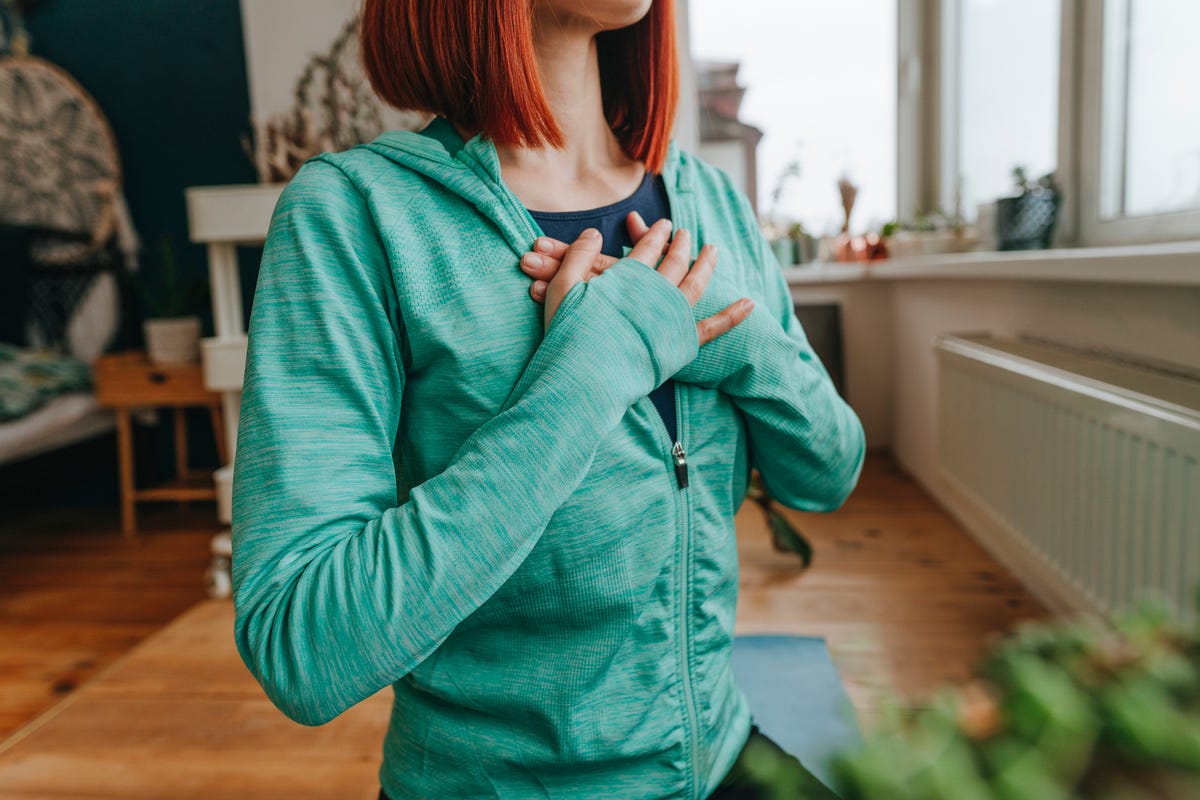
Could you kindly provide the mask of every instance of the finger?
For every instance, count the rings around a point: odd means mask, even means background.
[[[606,269],[616,263],[620,259],[603,254],[599,254],[593,263],[592,270],[593,275],[601,273]]]
[[[727,332],[747,318],[754,307],[754,301],[749,298],[742,298],[713,315],[697,322],[699,340],[701,345]]]
[[[522,257],[520,264],[522,271],[534,280],[550,281],[557,272],[561,263],[560,259],[527,251]],[[617,258],[601,253],[596,255],[591,267],[591,275],[598,274],[616,262]]]
[[[535,239],[534,246],[530,252],[535,255],[545,256],[559,261],[565,254],[569,245],[562,241],[552,237],[543,235]],[[636,244],[651,226],[647,225],[638,211],[631,211],[627,216],[626,223],[632,240]],[[665,251],[667,242],[664,238],[663,252]],[[668,219],[665,224],[671,225]]]
[[[703,247],[682,281],[677,286],[687,297],[693,306],[703,294],[715,268],[717,251],[716,245],[712,243],[706,243]]]
[[[546,281],[542,280],[535,280],[530,287],[530,295],[533,300],[540,303],[544,302],[548,285]]]
[[[560,264],[554,280],[568,287],[573,286],[577,282],[586,278],[590,272],[591,266],[602,247],[602,237],[599,231],[594,227],[590,227],[581,232],[580,236],[569,247]]]
[[[627,218],[627,223],[632,241],[635,245],[649,229],[639,212],[635,211],[631,211]],[[664,241],[663,246],[655,256],[660,259],[665,253],[669,243]]]
[[[635,243],[650,229],[644,220],[640,213],[635,210],[630,212],[627,216],[626,221],[631,240]]]
[[[560,259],[532,252],[527,252],[521,256],[520,266],[523,272],[534,279],[550,280],[560,267]]]
[[[530,266],[533,271],[526,271],[538,278],[549,278],[557,267],[556,262],[562,259],[569,246],[566,242],[548,236],[540,236],[535,240],[533,250],[522,259],[522,267]],[[636,245],[653,226],[647,226],[640,214],[632,210],[626,219],[631,238]],[[668,236],[662,237],[662,242],[654,256],[654,265],[665,253],[669,244],[670,219],[661,221],[668,231]],[[601,256],[594,271],[598,273],[618,260],[610,256]],[[649,263],[647,255],[635,255],[632,251],[629,255]],[[545,266],[539,268],[539,263],[553,264],[553,267]],[[538,258],[551,260],[548,262],[539,262]]]
[[[565,255],[569,245],[563,241],[547,236],[540,236],[534,241],[533,252],[560,260]]]
[[[627,256],[652,266],[656,267],[671,230],[671,221],[664,218],[655,222],[633,247]]]
[[[521,267],[534,278],[549,280],[557,270],[560,262],[567,252],[569,245],[563,241],[547,236],[541,236],[535,240],[533,250],[522,256]],[[611,256],[599,254],[593,266],[593,272],[599,272],[617,260]]]
[[[676,285],[680,284],[687,272],[691,258],[691,234],[684,228],[676,231],[670,246],[659,267],[659,271]]]

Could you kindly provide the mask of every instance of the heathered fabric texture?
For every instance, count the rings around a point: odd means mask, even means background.
[[[341,153],[313,156],[285,188],[272,215],[252,310],[233,482],[234,635],[240,655],[271,701],[297,723],[320,725],[391,684],[395,703],[378,777],[391,798],[694,798],[707,796],[729,769],[749,731],[749,708],[729,669],[738,585],[733,515],[744,499],[752,462],[777,502],[799,510],[833,510],[856,484],[864,455],[864,432],[804,339],[784,279],[746,198],[723,172],[671,144],[663,175],[676,225],[694,233],[692,258],[707,240],[719,244],[717,271],[696,306],[651,266],[628,257],[569,291],[547,331],[518,260],[541,232],[501,178],[495,147],[479,135],[464,143],[440,117],[435,137],[395,130]],[[674,376],[680,437],[687,451],[689,486],[676,484],[668,438],[647,393]],[[701,348],[694,323],[745,294],[757,301],[748,319]]]
[[[648,225],[662,218],[670,219],[670,209],[661,177],[647,171],[637,191],[620,201],[592,209],[566,212],[530,210],[530,214],[544,234],[564,242],[573,242],[586,227],[595,227],[602,235],[602,253],[616,257],[622,256],[632,243],[626,219],[629,212],[637,211]],[[674,403],[674,381],[669,378],[649,394],[674,442],[677,434],[677,424]]]

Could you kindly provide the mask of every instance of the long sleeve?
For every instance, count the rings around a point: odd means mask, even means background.
[[[743,412],[747,425],[752,465],[756,466],[771,497],[794,510],[831,511],[842,505],[858,481],[865,454],[865,435],[859,418],[837,392],[825,368],[811,348],[796,314],[786,280],[766,237],[755,221],[747,199],[741,196],[742,228],[752,232],[751,250],[762,290],[746,292],[722,276],[719,266],[693,310],[695,321],[708,317],[748,294],[757,302],[748,317],[730,331],[701,346],[697,357],[672,377],[677,380],[715,388],[731,396],[735,405]]]
[[[591,280],[572,287],[499,413],[467,438],[444,471],[412,488],[408,499],[398,506],[392,451],[402,412],[404,325],[384,242],[361,196],[337,166],[318,157],[307,161],[285,189],[272,215],[252,309],[233,483],[232,532],[236,646],[243,660],[270,700],[294,721],[321,725],[411,671],[507,580],[533,548],[554,513],[583,480],[604,437],[619,423],[629,406],[697,354],[698,341],[689,303],[669,281],[640,262],[628,258]],[[538,490],[529,492],[528,471],[538,472]]]

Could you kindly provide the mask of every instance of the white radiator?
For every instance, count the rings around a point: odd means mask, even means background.
[[[1150,591],[1164,595],[1187,623],[1196,621],[1196,591],[1200,568],[1200,383],[1191,376],[1146,368],[1048,345],[976,335],[940,336],[935,343],[940,368],[939,451],[941,475],[956,497],[957,510],[983,544],[1055,612],[1079,611],[1106,616]]]

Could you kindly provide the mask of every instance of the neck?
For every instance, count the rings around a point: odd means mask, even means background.
[[[568,180],[579,180],[598,171],[630,167],[638,162],[626,155],[604,116],[595,31],[586,27],[584,21],[557,18],[545,13],[535,14],[534,27],[535,50],[544,93],[556,121],[564,136],[564,148],[543,147],[529,148],[496,145],[501,167],[521,171],[549,171]]]

